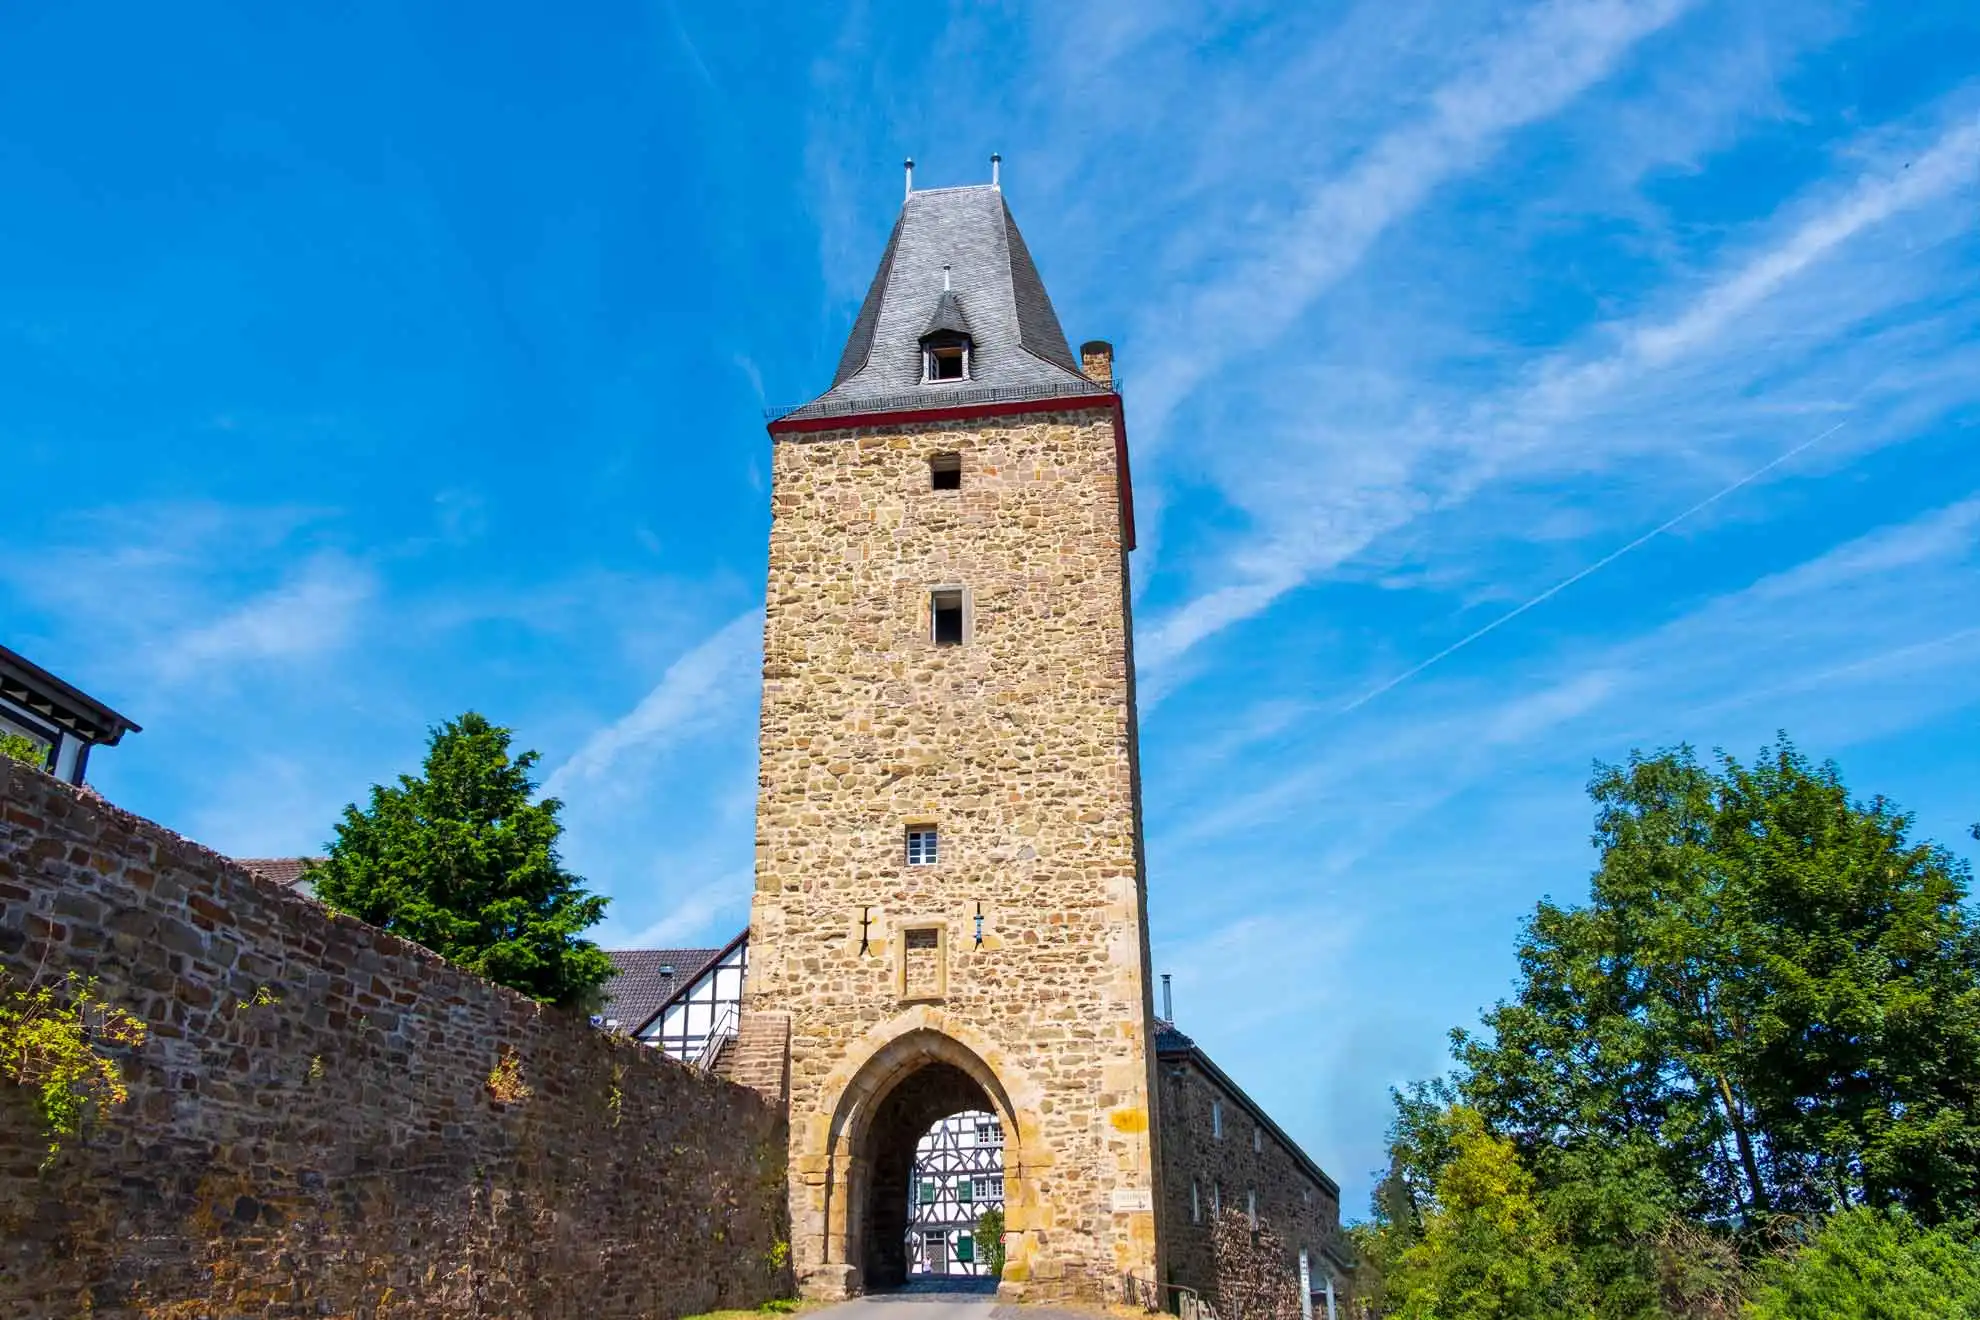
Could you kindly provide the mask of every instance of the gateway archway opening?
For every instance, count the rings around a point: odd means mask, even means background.
[[[1004,1192],[1004,1140],[1000,1121],[988,1110],[973,1110],[937,1120],[917,1144],[908,1187],[908,1226],[905,1242],[907,1279],[911,1282],[927,1279],[991,1278],[994,1246],[979,1228],[986,1211],[1002,1211]]]
[[[869,1174],[862,1207],[864,1254],[860,1276],[867,1291],[881,1291],[933,1278],[989,1278],[989,1252],[977,1240],[976,1219],[983,1209],[1003,1207],[1005,1134],[988,1094],[969,1074],[952,1064],[932,1060],[901,1080],[880,1103],[866,1129],[862,1155]]]

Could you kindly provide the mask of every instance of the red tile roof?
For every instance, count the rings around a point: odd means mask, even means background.
[[[719,947],[702,949],[630,950],[607,951],[618,972],[603,985],[605,1003],[597,1012],[602,1018],[616,1020],[620,1030],[630,1033],[639,1030],[680,990],[690,983],[725,951]]]
[[[295,887],[302,878],[306,865],[322,862],[323,858],[234,858],[237,864],[278,884]]]

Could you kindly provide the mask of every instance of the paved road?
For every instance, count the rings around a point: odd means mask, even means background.
[[[992,1288],[960,1281],[931,1281],[919,1282],[902,1291],[870,1295],[806,1314],[805,1320],[1091,1320],[1086,1316],[1039,1307],[1020,1308],[997,1305]]]

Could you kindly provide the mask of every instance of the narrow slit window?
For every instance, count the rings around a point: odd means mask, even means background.
[[[1257,1195],[1255,1189],[1247,1189],[1247,1217],[1251,1228],[1255,1230],[1258,1226]]]
[[[1201,1211],[1200,1190],[1198,1182],[1193,1179],[1191,1183],[1190,1193],[1191,1199],[1191,1221],[1201,1223]]]
[[[1217,1100],[1213,1100],[1211,1108],[1212,1129],[1213,1139],[1222,1140],[1224,1135],[1223,1128],[1223,1116],[1221,1102]]]
[[[906,837],[906,854],[908,865],[934,865],[938,859],[938,830],[932,826],[909,828]]]
[[[935,490],[959,490],[961,486],[961,456],[957,453],[934,455],[930,460],[931,488]]]
[[[959,589],[946,589],[931,592],[931,618],[933,643],[938,646],[958,646],[964,643],[964,593]]]

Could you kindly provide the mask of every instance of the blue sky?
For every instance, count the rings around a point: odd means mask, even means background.
[[[1585,892],[1590,763],[1683,740],[1749,755],[1778,728],[1919,814],[1920,830],[1970,857],[1980,784],[1980,13],[1971,6],[1624,0],[1203,5],[1096,0],[1075,5],[681,5],[412,7],[12,6],[0,15],[0,442],[14,499],[0,539],[0,636],[146,726],[91,767],[107,796],[236,856],[314,852],[342,804],[417,761],[428,724],[472,706],[516,728],[567,805],[569,861],[614,900],[608,943],[713,942],[746,920],[768,444],[760,412],[822,390],[897,208],[903,155],[927,186],[983,180],[991,151],[1071,339],[1112,338],[1126,384],[1143,546],[1134,557],[1155,961],[1175,976],[1178,1018],[1364,1203],[1392,1084],[1441,1068],[1445,1033],[1509,988],[1516,926],[1537,898]],[[1756,471],[1760,475],[1399,684],[1414,667]]]

